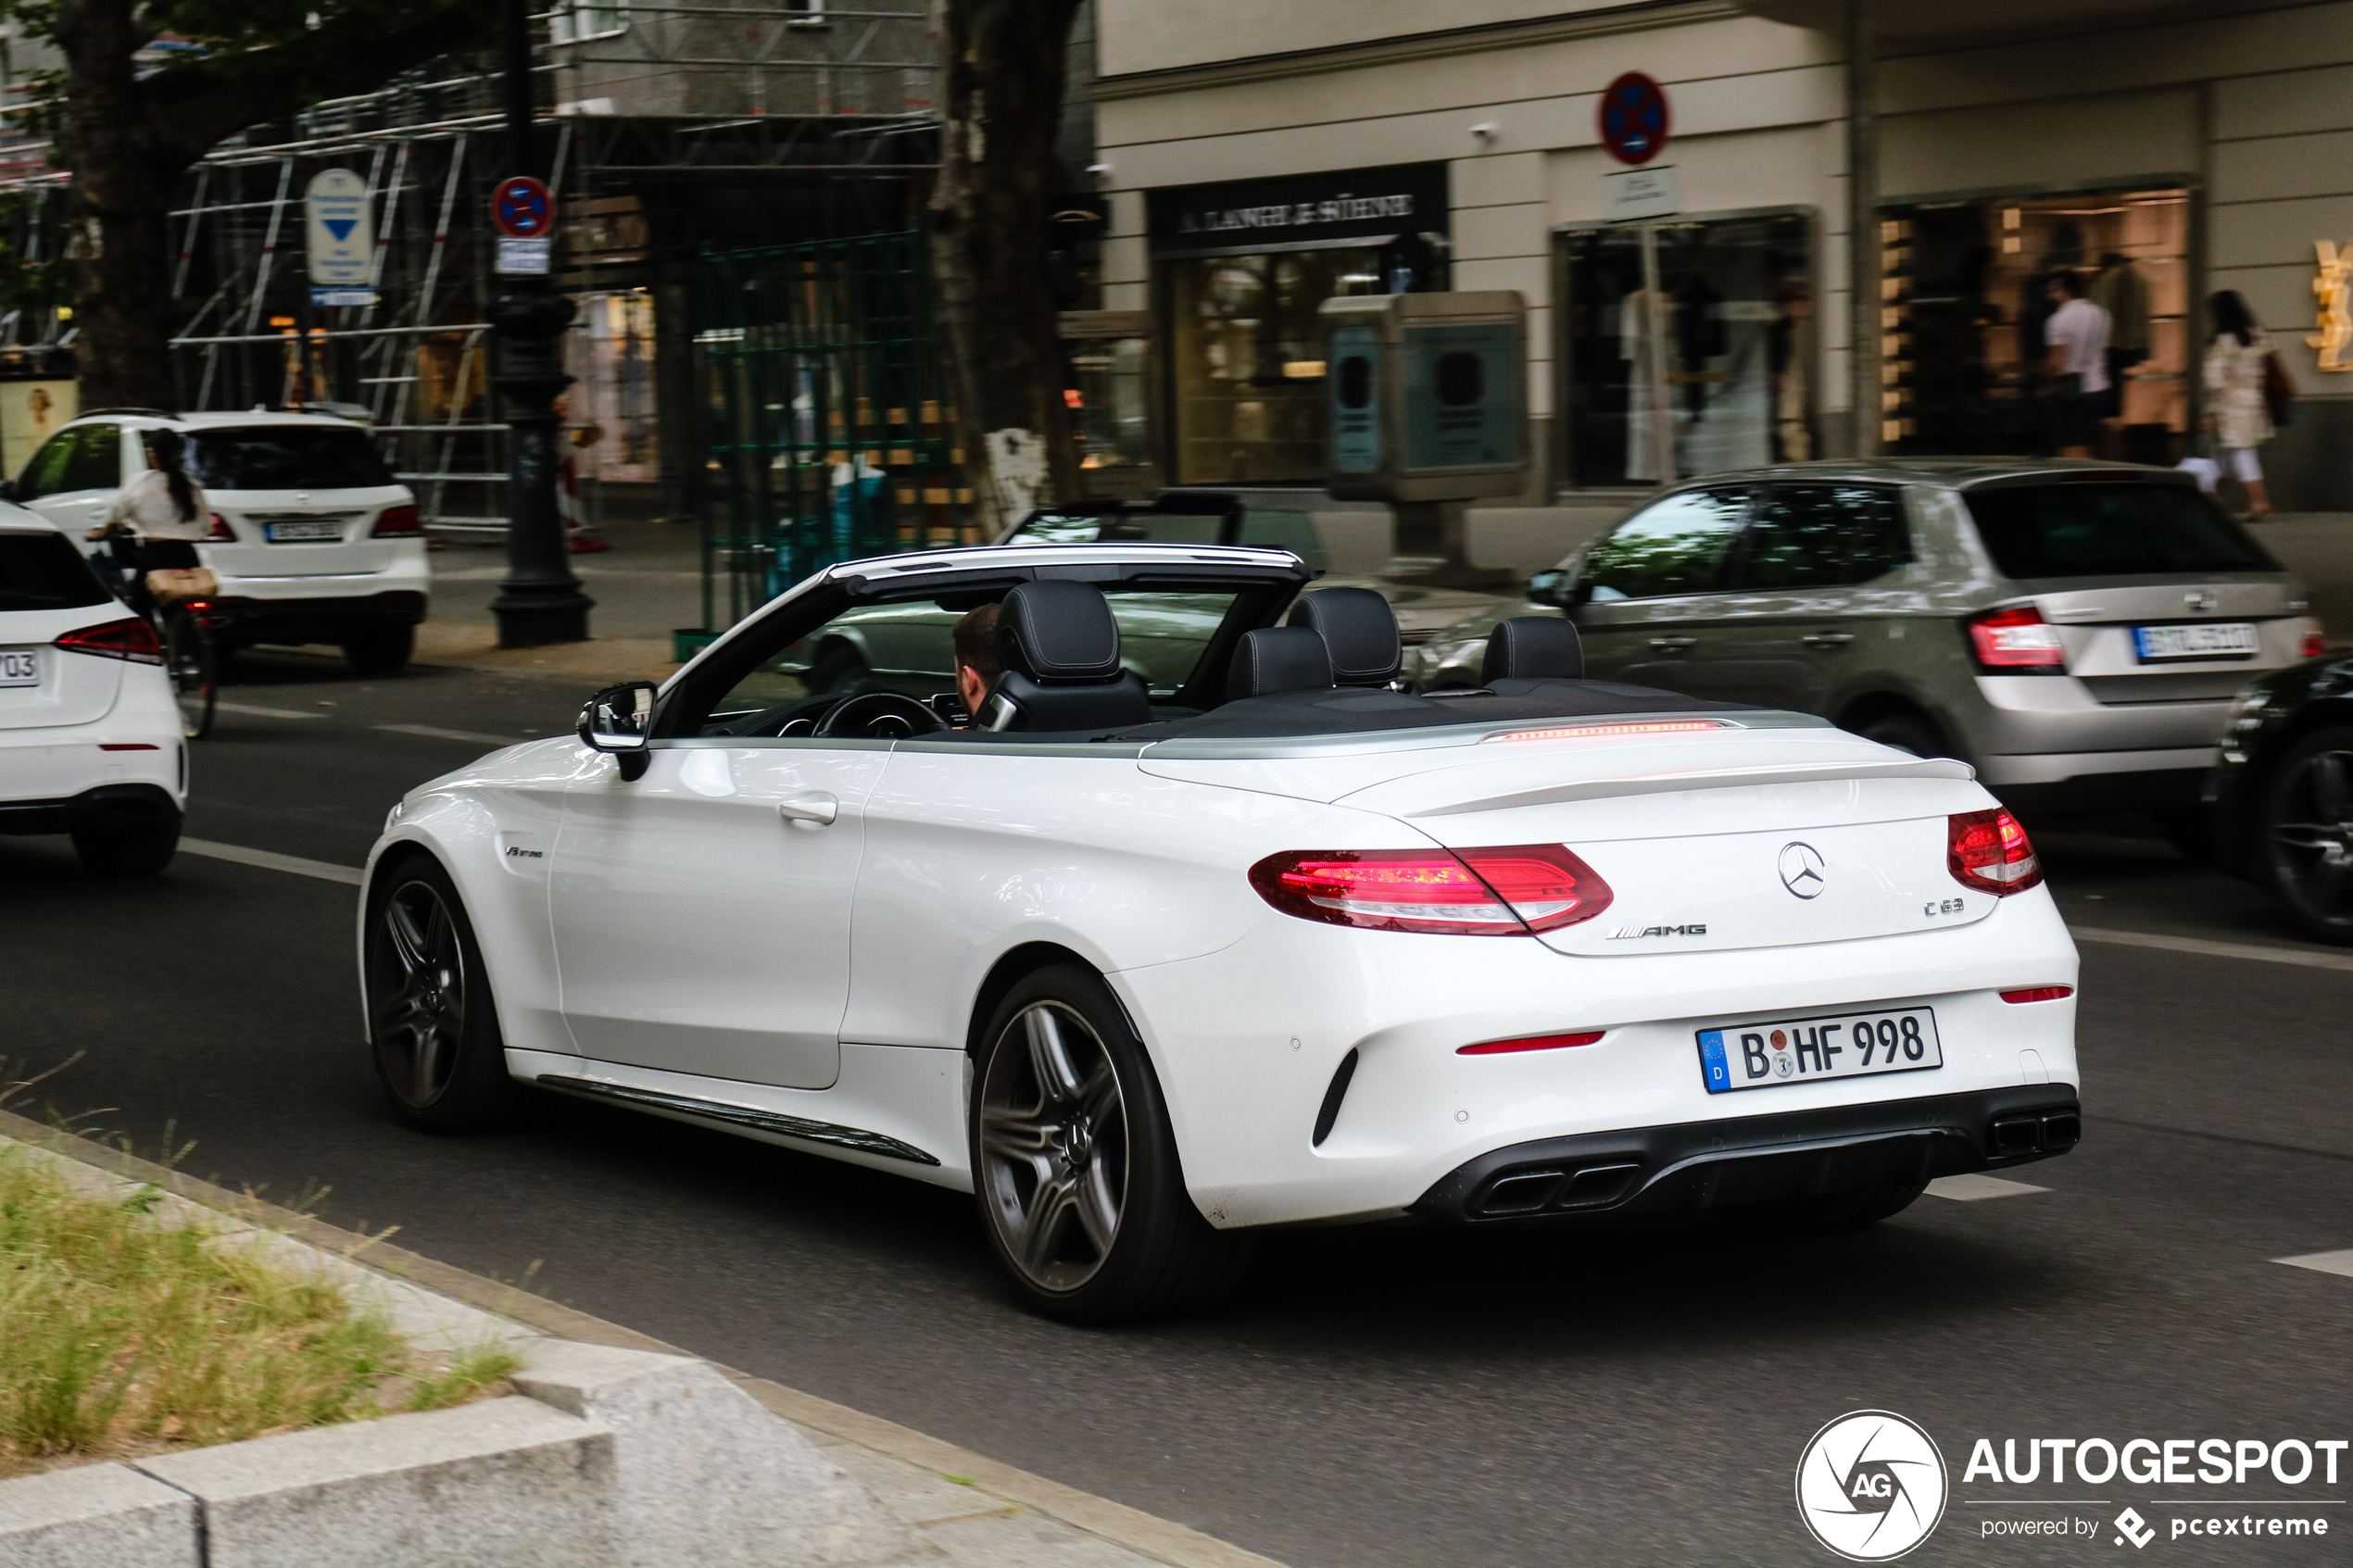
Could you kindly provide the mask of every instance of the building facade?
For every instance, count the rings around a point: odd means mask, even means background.
[[[2029,454],[2050,449],[2039,375],[2051,275],[2080,271],[2112,314],[2118,391],[2100,439],[2105,457],[2171,463],[2196,440],[2208,295],[2233,288],[2253,307],[2302,395],[2265,458],[2283,509],[2353,508],[2353,335],[2337,248],[2353,245],[2353,3],[2126,4],[2121,0],[1993,0],[1945,7],[1876,0],[1866,14],[1874,83],[1864,285],[1879,331],[1857,377],[1852,359],[1846,0],[1460,0],[1442,14],[1399,0],[1101,1],[1096,97],[1100,170],[1113,200],[1102,272],[1106,308],[1151,314],[1160,383],[1155,448],[1171,483],[1321,487],[1321,300],[1402,288],[1516,289],[1530,306],[1528,402],[1542,472],[1522,500],[1607,499],[1692,472],[1856,451]],[[1601,140],[1601,95],[1629,71],[1654,78],[1668,100],[1668,138],[1635,182]]]

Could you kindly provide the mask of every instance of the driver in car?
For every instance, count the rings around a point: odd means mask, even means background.
[[[992,601],[970,610],[958,620],[952,630],[956,689],[966,713],[965,725],[980,709],[1002,668],[996,652],[1000,604]]]

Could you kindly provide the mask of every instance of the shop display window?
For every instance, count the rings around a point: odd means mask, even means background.
[[[1380,249],[1365,246],[1176,259],[1168,262],[1176,483],[1319,483],[1324,476],[1323,301],[1333,296],[1381,292]]]
[[[1796,212],[1711,220],[1679,220],[1561,232],[1556,240],[1565,277],[1559,322],[1560,419],[1569,483],[1579,487],[1642,486],[1716,471],[1820,456],[1813,419],[1818,361],[1809,219]],[[1655,309],[1645,297],[1644,231],[1657,250]]]
[[[2183,454],[2190,424],[2189,193],[2179,189],[2137,189],[1917,202],[1882,208],[1882,445],[1891,452],[1916,455],[2049,455],[2055,448],[2044,325],[2056,307],[2048,295],[2052,277],[2063,270],[2078,270],[2090,281],[2092,300],[2110,312],[2109,380],[2095,450],[2109,458],[2170,465]]]
[[[581,310],[579,325],[564,340],[566,368],[575,379],[564,395],[563,414],[569,440],[577,450],[579,470],[607,482],[635,483],[654,479],[659,473],[659,431],[653,375],[655,350],[653,297],[647,290],[592,291],[576,295]]]

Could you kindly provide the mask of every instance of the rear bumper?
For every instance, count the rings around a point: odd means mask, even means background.
[[[1879,1183],[2006,1168],[2066,1152],[2080,1138],[2080,1105],[2070,1085],[2040,1085],[1574,1135],[1506,1146],[1466,1162],[1437,1182],[1412,1208],[1428,1218],[1478,1223],[1602,1213],[1708,1210],[1864,1188]]]
[[[0,834],[50,834],[89,830],[137,831],[178,822],[182,810],[166,788],[150,783],[104,784],[69,797],[36,800],[0,801]]]
[[[238,642],[339,643],[355,630],[384,624],[416,624],[425,618],[428,601],[424,592],[404,589],[345,596],[289,597],[255,597],[237,593],[235,583],[223,583],[223,593],[212,600],[207,621],[216,633]]]

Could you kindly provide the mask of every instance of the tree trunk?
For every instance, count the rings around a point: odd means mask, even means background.
[[[1065,373],[1046,263],[1048,226],[1056,171],[1055,144],[1064,90],[1067,39],[1078,0],[939,0],[947,83],[941,171],[929,210],[939,323],[947,349],[958,440],[987,535],[1018,522],[1035,504],[1079,497],[1078,456],[1063,395]]]
[[[74,346],[81,406],[175,408],[177,401],[169,342],[174,313],[170,289],[169,215],[172,194],[191,158],[157,124],[136,82],[132,55],[147,39],[134,22],[130,0],[62,0],[55,34],[68,59],[65,91],[65,160],[73,170],[68,204],[74,282]]]

